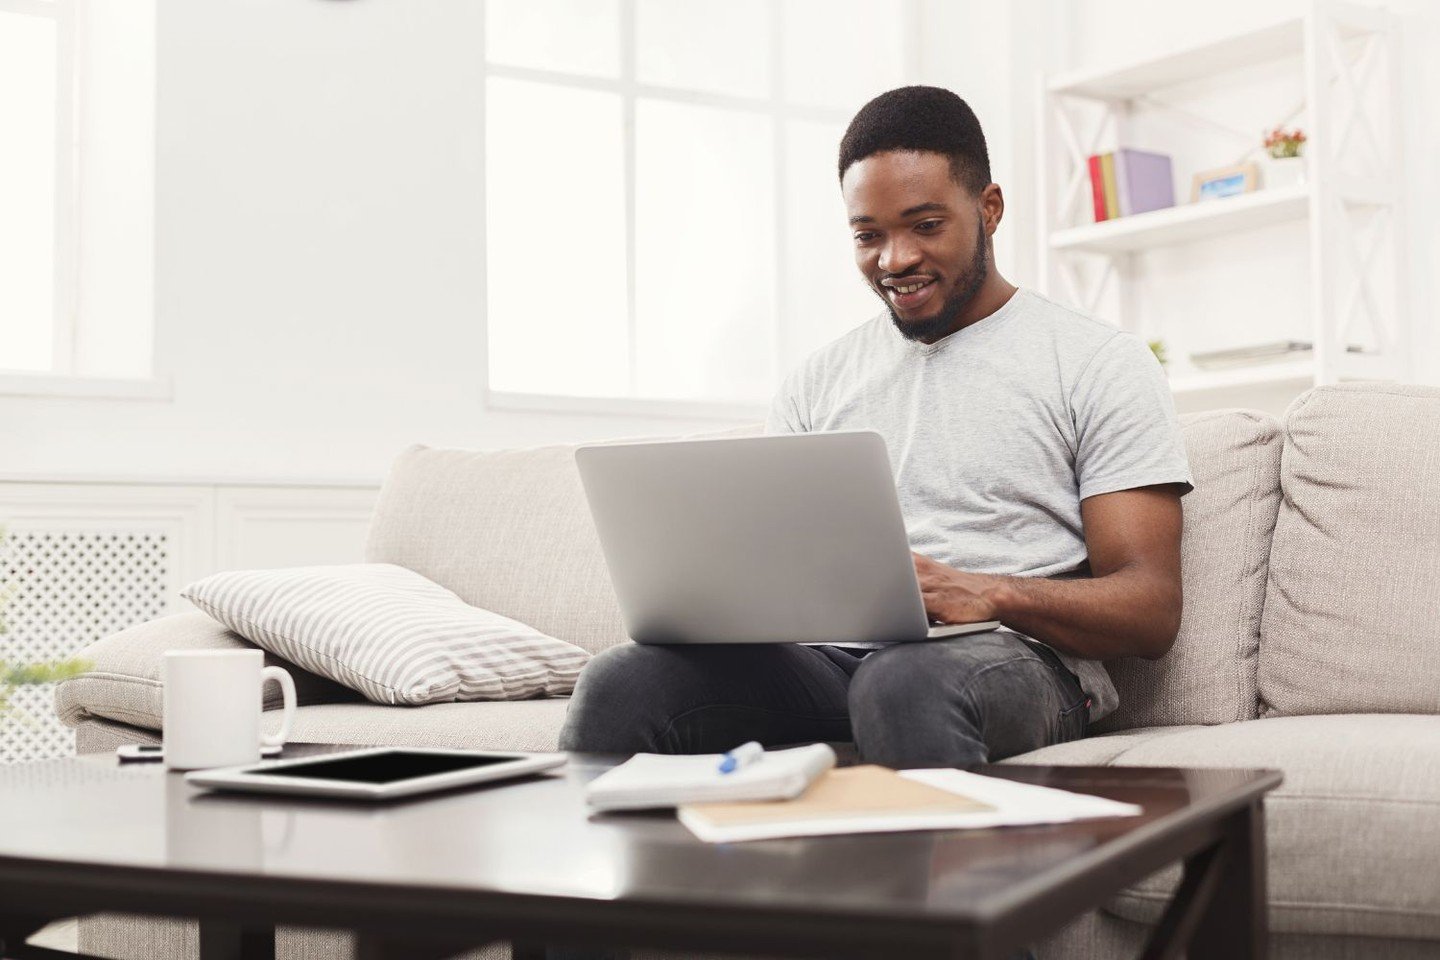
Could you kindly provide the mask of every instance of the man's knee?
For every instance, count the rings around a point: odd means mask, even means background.
[[[992,665],[1021,656],[1032,656],[1023,646],[1023,641],[1012,640],[996,630],[946,640],[896,644],[872,653],[861,662],[850,687],[851,709],[871,699],[892,705],[921,696],[957,696],[968,680]]]
[[[997,726],[1014,726],[1007,712],[1045,709],[1026,695],[1025,675],[1049,668],[1017,638],[997,631],[946,640],[896,645],[869,655],[857,671],[850,688],[849,707],[863,758],[895,767],[932,766],[971,766],[996,757],[987,745]]]
[[[895,644],[872,653],[860,663],[849,688],[849,705],[852,716],[870,715],[892,717],[922,714],[942,701],[950,699],[959,692],[959,680],[969,671],[953,657],[946,657],[930,643]]]
[[[582,670],[568,705],[559,740],[559,749],[588,752],[631,752],[647,748],[639,739],[647,731],[643,711],[654,706],[658,660],[663,659],[660,648],[625,642],[604,650],[589,661]]]

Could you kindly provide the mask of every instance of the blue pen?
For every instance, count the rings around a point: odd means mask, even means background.
[[[723,774],[727,774],[748,766],[761,759],[764,751],[762,745],[755,741],[750,741],[724,754],[718,767],[718,771]]]

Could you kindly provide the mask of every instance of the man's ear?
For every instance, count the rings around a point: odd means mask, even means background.
[[[986,227],[987,235],[992,236],[1003,218],[1004,210],[1004,199],[1001,187],[995,183],[990,183],[982,191],[980,198],[980,204],[981,214]]]

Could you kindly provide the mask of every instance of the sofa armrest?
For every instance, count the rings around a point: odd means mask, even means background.
[[[161,672],[163,653],[172,650],[255,649],[251,643],[202,612],[186,612],[142,623],[93,643],[76,655],[92,665],[88,672],[57,684],[54,707],[62,723],[73,728],[88,717],[100,717],[147,729],[162,730],[163,704]],[[294,678],[299,705],[356,701],[364,698],[357,692],[304,670],[267,652],[265,664],[283,667]],[[281,707],[280,691],[272,684],[266,684],[264,703],[265,710]]]

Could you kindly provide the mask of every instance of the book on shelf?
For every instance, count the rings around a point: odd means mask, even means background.
[[[1128,148],[1123,148],[1114,152],[1092,155],[1087,162],[1091,182],[1094,217],[1096,222],[1174,206],[1174,190],[1171,158],[1167,155]]]
[[[1114,153],[1101,154],[1101,164],[1103,179],[1103,189],[1105,201],[1105,207],[1107,219],[1112,219],[1120,216],[1117,185],[1115,177],[1114,158]]]
[[[1090,155],[1087,161],[1090,182],[1092,189],[1092,206],[1095,222],[1101,222],[1108,218],[1106,206],[1104,180],[1101,168],[1101,160],[1100,155]]]

